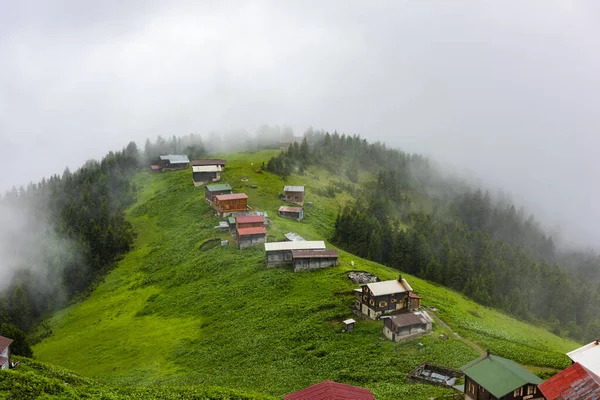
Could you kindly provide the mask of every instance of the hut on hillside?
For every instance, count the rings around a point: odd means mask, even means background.
[[[278,211],[278,214],[282,217],[291,219],[295,219],[299,221],[303,220],[304,214],[303,207],[281,206]]]
[[[228,194],[232,194],[232,187],[228,184],[210,184],[205,186],[205,199],[211,204],[213,200],[213,197],[217,195]]]
[[[287,241],[283,242],[275,242],[265,243],[265,247],[267,267],[275,267],[293,263],[292,251],[297,250],[325,250],[326,248],[324,241]]]
[[[160,164],[163,170],[170,170],[185,169],[189,168],[190,161],[187,155],[175,155],[170,154],[166,155],[160,155]]]
[[[196,186],[203,183],[212,182],[216,182],[220,180],[221,176],[220,176],[224,169],[226,162],[225,160],[217,159],[204,159],[202,160],[193,160],[192,162],[193,180]]]
[[[266,241],[267,232],[266,228],[264,225],[257,227],[237,228],[237,240],[239,249],[243,249],[259,244],[264,244]]]
[[[409,300],[412,289],[408,282],[400,276],[398,280],[391,280],[365,284],[359,289],[355,289],[357,309],[363,314],[374,320],[385,314],[389,314],[399,312],[410,311],[410,304]]]
[[[326,250],[292,250],[292,262],[295,272],[328,267],[331,266],[336,266],[338,263],[338,254],[337,250],[331,249]]]
[[[303,205],[304,201],[305,186],[284,186],[284,199],[289,202],[295,203],[299,205]]]
[[[244,193],[236,193],[234,194],[227,194],[217,195],[213,197],[213,206],[217,212],[221,217],[228,216],[233,213],[247,210],[247,204],[248,196]]]
[[[244,228],[257,227],[261,227],[265,226],[265,217],[263,216],[244,215],[244,216],[235,216],[236,229]]]
[[[411,312],[381,317],[384,321],[383,334],[389,339],[393,341],[399,342],[414,338],[425,334],[431,332],[433,319],[424,311],[420,311],[418,312]]]

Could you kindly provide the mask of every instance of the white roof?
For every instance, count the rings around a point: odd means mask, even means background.
[[[305,241],[305,239],[293,232],[291,232],[284,235],[289,241]]]
[[[307,250],[326,249],[324,241],[286,241],[284,242],[275,242],[265,243],[265,250],[268,251],[295,250]]]
[[[219,165],[211,165],[207,166],[192,166],[193,172],[220,172],[224,169]]]
[[[287,192],[304,192],[304,186],[284,186],[284,191]]]
[[[595,341],[584,346],[572,351],[566,354],[568,357],[575,362],[578,362],[584,367],[596,374],[600,374],[600,344],[596,341]]]
[[[349,324],[357,322],[353,319],[348,319],[343,321],[344,324]]]
[[[395,293],[401,293],[409,291],[412,291],[412,289],[406,280],[402,278],[402,283],[397,280],[392,280],[373,283],[370,283],[366,285],[373,294],[375,296],[385,295]]]

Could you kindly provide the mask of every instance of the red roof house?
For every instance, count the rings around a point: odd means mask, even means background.
[[[1,336],[0,337],[0,369],[7,369],[9,368],[10,360],[10,346],[13,341],[12,339]]]
[[[265,223],[265,216],[236,216],[236,228],[238,229],[242,228],[259,227],[263,227]]]
[[[353,386],[327,380],[296,392],[284,396],[284,400],[374,400],[374,396],[369,390]]]
[[[600,399],[600,377],[596,375],[577,362],[569,367],[539,385],[539,389],[547,400],[567,400],[590,399]]]
[[[237,228],[237,240],[239,249],[244,249],[258,244],[262,244],[266,243],[267,230],[264,226],[257,227]]]

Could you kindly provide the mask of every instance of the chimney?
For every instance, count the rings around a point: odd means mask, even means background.
[[[402,278],[401,274],[399,274],[398,279],[399,282],[402,282]]]
[[[486,350],[486,357],[490,357],[490,350],[488,350],[490,349]]]
[[[600,338],[599,338],[595,340],[595,343],[596,345],[600,344]]]

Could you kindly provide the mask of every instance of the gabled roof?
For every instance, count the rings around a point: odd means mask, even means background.
[[[543,381],[534,374],[513,361],[494,355],[489,354],[482,357],[462,367],[461,370],[470,378],[483,387],[493,395],[499,398],[524,385],[529,384],[539,385]]]
[[[337,250],[330,249],[332,250],[292,250],[292,259],[301,258],[338,258],[338,254]]]
[[[249,197],[244,193],[237,193],[233,194],[224,194],[216,195],[215,198],[216,198],[220,201],[233,200],[246,199]]]
[[[327,380],[325,381],[296,392],[284,396],[284,400],[374,400],[374,396],[369,390],[353,386]]]
[[[192,162],[192,166],[207,166],[216,165],[223,166],[226,164],[226,160],[220,159],[203,159],[199,160],[193,160]]]
[[[227,190],[231,191],[232,189],[230,185],[228,184],[210,184],[205,186],[207,190],[211,192],[218,191],[227,191]]]
[[[287,192],[304,192],[304,186],[284,186],[284,191]]]
[[[433,321],[429,315],[425,312],[418,311],[420,312],[411,312],[393,315],[388,317],[382,317],[384,318],[388,318],[391,320],[392,324],[398,327],[402,327],[415,325],[422,324],[426,324]]]
[[[189,163],[190,161],[187,155],[175,155],[169,154],[167,155],[161,155],[160,158],[162,160],[168,160],[170,164],[185,163]]]
[[[207,166],[192,166],[192,171],[195,172],[220,172],[222,171],[222,167],[221,166],[217,166],[209,165]]]
[[[6,337],[0,336],[0,352],[3,352],[13,341],[14,340]]]
[[[296,250],[326,249],[324,241],[287,241],[283,242],[275,242],[265,243],[265,250],[268,251]]]
[[[267,229],[263,226],[259,227],[239,228],[238,227],[237,232],[238,236],[256,235],[267,234]]]
[[[566,354],[573,362],[579,362],[583,366],[594,373],[600,376],[600,340],[597,340],[588,344],[570,352]]]
[[[264,216],[237,216],[236,218],[236,222],[240,224],[247,223],[262,223],[266,222]]]
[[[391,280],[372,283],[368,283],[366,286],[368,287],[370,292],[375,296],[387,295],[389,294],[409,292],[413,290],[412,289],[406,280],[402,278],[402,281],[395,280]]]
[[[302,207],[280,206],[279,211],[280,212],[299,213],[301,213],[303,209]]]
[[[580,363],[576,363],[565,369],[539,385],[539,389],[547,400],[567,400],[590,399],[600,399],[600,377],[585,368]]]

